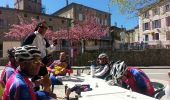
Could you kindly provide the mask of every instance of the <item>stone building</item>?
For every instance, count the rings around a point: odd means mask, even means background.
[[[54,16],[58,16],[68,18],[74,19],[72,21],[73,25],[75,20],[82,21],[86,18],[88,14],[89,15],[92,16],[96,18],[97,23],[101,24],[101,25],[110,27],[111,25],[111,15],[110,13],[95,9],[81,4],[75,3],[73,3],[69,4],[69,5],[62,8],[54,13],[53,14]],[[113,45],[112,43],[112,39],[110,33],[108,33],[107,36],[104,37],[100,40],[91,40],[85,41],[85,49],[86,51],[91,50],[95,50],[106,49],[104,50],[112,49]]]
[[[21,16],[24,20],[31,21],[31,18],[34,18],[38,20],[45,20],[48,24],[50,29],[54,31],[56,31],[60,29],[68,27],[68,26],[67,22],[72,20],[67,18],[51,15],[50,15],[43,13],[43,9],[41,7],[41,0],[15,0],[15,8],[10,8],[0,7],[0,57],[5,57],[7,49],[8,49],[15,46],[19,46],[21,41],[12,40],[8,38],[5,38],[4,35],[5,35],[4,32],[8,32],[11,25],[14,24],[19,24],[19,20],[18,16]],[[56,48],[60,49],[62,42],[63,41],[59,41],[59,42],[57,46],[59,46]],[[29,9],[30,8],[32,9]]]
[[[140,38],[140,42],[143,41],[149,45],[149,48],[170,48],[170,0],[160,0],[160,1],[148,6],[141,9],[139,15],[139,28]]]
[[[45,11],[42,5],[42,0],[15,0],[14,3],[15,8],[1,7],[0,8],[0,57],[5,57],[6,55],[6,50],[14,46],[19,46],[21,41],[12,40],[8,38],[4,38],[4,32],[8,32],[11,25],[13,24],[17,24],[19,23],[19,19],[18,16],[21,16],[24,20],[31,21],[31,19],[32,17],[37,19],[38,20],[42,20],[40,19],[46,20],[48,24],[50,29],[54,31],[57,31],[63,28],[67,28],[72,26],[75,23],[69,24],[72,20],[73,23],[75,19],[77,19],[83,21],[83,20],[85,17],[87,11],[88,11],[93,14],[96,18],[97,19],[96,21],[104,26],[110,26],[111,24],[111,14],[106,12],[102,11],[89,7],[85,6],[80,4],[72,3],[65,7],[59,10],[52,14],[45,14]],[[93,40],[85,41],[85,50],[93,50],[106,49],[110,49],[112,46],[111,38],[109,33],[108,32],[107,36],[100,40]],[[68,48],[68,44],[67,41],[63,40],[59,40],[57,47],[59,50],[63,50],[64,48]],[[73,46],[80,48],[80,44],[73,44]]]

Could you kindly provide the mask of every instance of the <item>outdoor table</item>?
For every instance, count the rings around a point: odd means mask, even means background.
[[[84,69],[87,69],[87,67],[83,66],[75,66],[71,68],[77,70],[77,75],[81,75],[82,72],[83,74]]]
[[[85,84],[89,84],[92,89],[91,91],[81,92],[81,97],[79,97],[79,100],[101,100],[105,99],[112,100],[112,99],[117,100],[155,100],[157,99],[138,93],[134,92],[130,90],[125,89],[117,86],[112,86],[108,85],[108,84],[105,80],[97,78],[90,77],[92,76],[90,75],[86,75],[84,74],[80,76],[72,76],[73,80],[76,80],[77,77],[77,81],[67,81],[69,80],[65,81],[63,79],[63,82],[66,86],[66,83],[68,87],[72,87],[76,84],[81,84],[81,85]]]

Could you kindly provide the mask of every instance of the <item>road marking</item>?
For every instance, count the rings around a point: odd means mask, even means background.
[[[156,74],[167,75],[167,73],[145,73],[147,74],[151,74],[155,75]]]

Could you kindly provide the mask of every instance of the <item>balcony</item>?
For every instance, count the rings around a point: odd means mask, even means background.
[[[101,47],[98,45],[96,46],[85,46],[85,50],[97,50]]]
[[[162,44],[162,41],[158,40],[153,40],[155,41],[148,41],[147,43],[150,45],[155,45]]]

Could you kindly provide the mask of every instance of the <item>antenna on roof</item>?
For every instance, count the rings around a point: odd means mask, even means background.
[[[66,6],[68,6],[69,2],[70,1],[66,0]]]
[[[6,0],[6,8],[9,8],[8,0]]]
[[[110,8],[112,5],[112,1],[110,0],[108,0],[108,9],[110,14]]]
[[[10,5],[6,4],[6,8],[9,8],[9,6]]]

